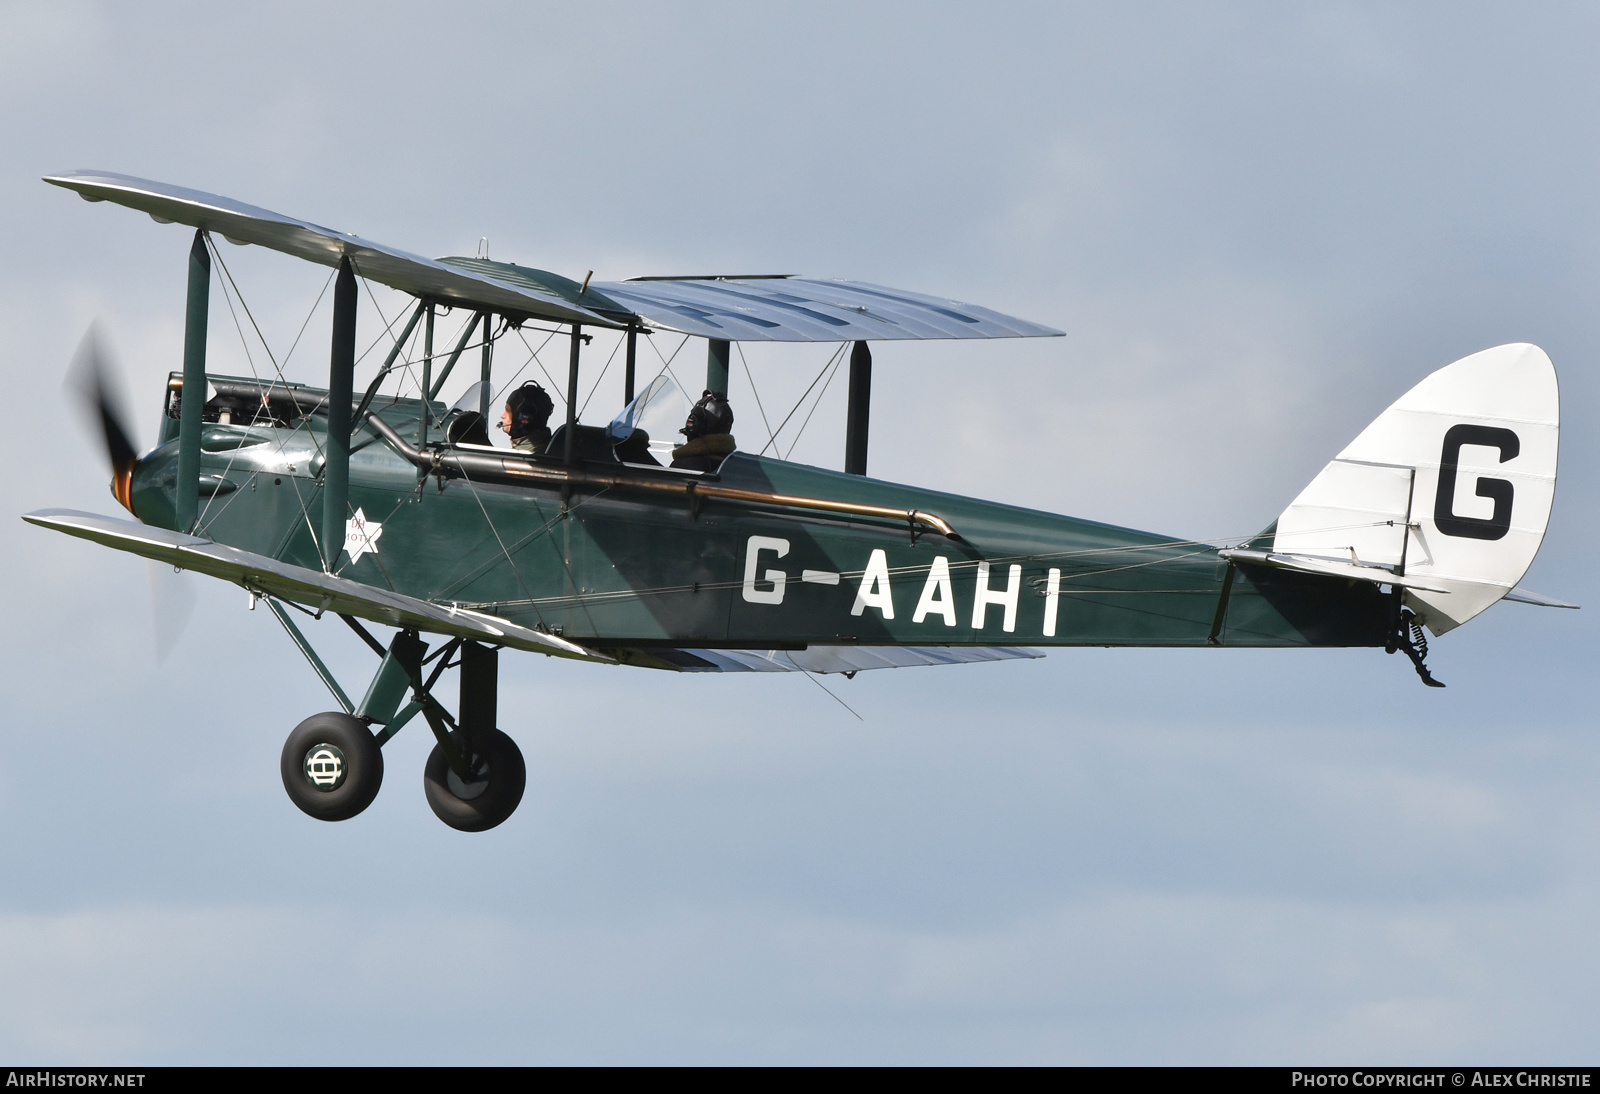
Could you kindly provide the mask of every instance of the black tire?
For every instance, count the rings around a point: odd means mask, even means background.
[[[491,829],[509,818],[522,799],[526,783],[526,766],[520,750],[511,737],[495,729],[480,745],[481,751],[471,758],[475,767],[480,767],[485,777],[473,783],[465,783],[451,771],[442,749],[436,744],[429,755],[424,772],[424,789],[430,807],[445,824],[460,831],[475,832]]]
[[[290,734],[282,752],[280,770],[285,789],[295,805],[312,818],[327,821],[347,820],[363,811],[375,798],[382,784],[383,760],[380,746],[365,724],[341,711],[316,714],[300,723]]]

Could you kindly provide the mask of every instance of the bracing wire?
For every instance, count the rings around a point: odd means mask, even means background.
[[[523,576],[506,546],[505,542],[482,500],[475,483],[463,473],[463,479],[467,484],[483,516],[518,584],[529,598],[529,602],[540,622],[544,622],[543,615],[535,602]],[[563,565],[568,569],[568,577],[571,578],[570,567],[563,557]]]
[[[1038,562],[1096,555],[1114,555],[1126,552],[1194,546],[1198,548],[1142,562],[1062,573],[1063,595],[1068,593],[1067,582],[1118,572],[1171,564],[1202,556],[1212,555],[1217,549],[1216,544],[1208,541],[1184,541],[1152,544],[997,557],[986,559],[960,560],[948,564],[952,572],[976,568],[981,562],[996,565]],[[622,600],[667,594],[729,590],[743,587],[743,580],[689,584],[547,597],[539,603],[550,604],[583,600],[594,601]],[[1212,592],[1197,588],[1161,590],[1139,589],[1077,589],[1071,595],[1090,595],[1161,592]],[[922,574],[928,571],[929,563],[887,568],[890,577]],[[841,580],[858,580],[865,576],[866,570],[841,571]],[[522,606],[522,602],[485,602],[471,607],[507,607]]]
[[[803,674],[849,712],[859,721],[864,721],[861,715],[856,712],[853,708],[818,679],[817,675],[807,670],[802,670]]]
[[[289,349],[284,357],[283,364],[286,367],[297,346],[326,293],[328,287],[332,282],[337,273],[337,268],[330,275],[306,316]]]
[[[619,338],[606,362],[591,388],[590,392],[581,405],[576,417],[580,419],[594,395],[607,372],[617,353],[623,344],[623,339]]]
[[[239,308],[243,309],[264,351],[272,363],[278,382],[288,388],[288,383],[280,366],[223,257],[208,232],[204,236],[208,249],[224,276],[218,280],[223,289],[224,298],[227,303],[253,376],[259,383],[260,375],[255,366],[248,339],[244,334],[233,299],[237,297]],[[295,488],[298,503],[314,544],[320,544],[314,525],[309,516],[309,512],[296,484]],[[197,519],[197,525],[205,520],[217,496],[213,493]],[[333,278],[331,274],[312,308],[312,315]],[[224,474],[231,470],[238,454],[237,449],[231,455]],[[289,436],[306,427],[307,423],[303,418]],[[307,429],[307,434],[321,455],[321,448],[316,443],[315,435]],[[232,497],[218,510],[218,516],[225,512],[232,502]],[[302,334],[310,319],[310,313],[301,328]],[[277,447],[279,452],[283,452],[284,442],[280,441]],[[252,481],[259,476],[259,472],[252,472],[250,477]]]
[[[774,435],[754,381],[753,376],[743,353],[741,343],[735,341],[734,345],[737,351],[748,380],[765,428],[768,433],[768,445],[773,439]],[[764,446],[762,451],[766,451]]]
[[[812,405],[811,409],[797,431],[784,455],[785,460],[789,459],[810,422],[843,362],[844,358],[842,352],[835,354],[835,363],[827,378]]]
[[[850,343],[842,343],[824,364],[821,370],[802,394],[788,414],[773,433],[767,444],[763,446],[758,455],[764,455],[768,448],[776,445],[777,438],[805,401],[818,382],[822,380],[823,376],[842,354],[844,347]]]
[[[393,320],[389,320],[385,315],[381,306],[371,288],[370,282],[357,271],[362,285],[379,317],[384,320],[385,325],[383,330],[357,358],[355,364],[359,365],[378,345],[386,335],[392,343],[397,341],[393,333],[394,326],[408,309],[402,308]]]
[[[491,560],[476,567],[464,575],[451,581],[434,594],[434,599],[441,602],[457,589],[470,583],[489,571],[499,560]],[[546,535],[566,517],[559,513],[545,521],[542,525],[512,544],[505,552],[509,555],[520,553],[525,547]],[[577,512],[605,491],[599,491],[593,496],[572,501],[567,507],[566,514],[570,515]],[[529,602],[536,610],[539,602]]]
[[[679,344],[670,356],[663,357],[659,348],[655,345],[654,340],[650,341],[651,348],[663,362],[663,368],[656,374],[658,378],[663,371],[669,376],[685,396],[689,397],[690,389],[686,388],[671,369],[671,363],[688,342],[690,335],[684,335]]]
[[[527,367],[530,362],[538,365],[541,372],[546,378],[550,385],[549,391],[561,400],[562,407],[566,405],[566,392],[551,376],[538,354],[559,331],[551,331],[538,350],[533,349],[527,342],[519,328],[518,335],[519,339],[529,351],[529,361],[524,363],[508,384],[500,390],[501,398],[510,385]]]

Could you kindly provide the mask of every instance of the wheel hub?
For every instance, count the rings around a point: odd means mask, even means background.
[[[468,766],[471,773],[471,779],[463,779],[451,768],[446,775],[446,784],[451,793],[459,799],[465,801],[473,800],[484,794],[489,787],[490,771],[488,763],[480,757],[474,757]]]
[[[318,790],[327,793],[338,789],[345,781],[348,770],[343,752],[336,746],[326,743],[318,743],[306,751],[303,762],[303,773],[308,782]]]

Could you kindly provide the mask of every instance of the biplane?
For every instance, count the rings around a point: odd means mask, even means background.
[[[836,673],[1029,657],[1053,646],[1370,647],[1405,653],[1428,685],[1427,634],[1443,635],[1504,598],[1570,607],[1516,588],[1540,546],[1553,502],[1559,427],[1557,379],[1549,358],[1533,344],[1499,345],[1432,372],[1380,415],[1259,534],[1238,543],[1187,541],[867,477],[866,468],[873,341],[1050,337],[1061,332],[969,304],[857,282],[785,276],[660,277],[596,283],[479,256],[432,260],[216,195],[115,174],[83,172],[46,178],[92,202],[112,202],[191,229],[183,365],[169,375],[156,447],[140,454],[111,404],[90,353],[91,397],[110,455],[113,495],[135,520],[57,509],[25,515],[34,524],[236,584],[272,611],[339,704],[292,730],[280,756],[283,785],[301,811],[330,822],[360,814],[382,785],[382,745],[420,714],[436,740],[423,774],[427,802],[447,825],[470,832],[509,818],[525,791],[525,762],[496,712],[500,650],[662,671]],[[637,442],[662,378],[635,390],[638,342],[669,332],[707,342],[705,391],[727,393],[731,346],[748,341],[826,342],[849,354],[845,465],[838,471],[732,448],[704,467],[672,467]],[[218,240],[270,249],[332,269],[331,349],[325,386],[207,373],[207,332]],[[569,341],[564,417],[540,452],[495,446],[481,425],[498,414],[493,357],[503,339],[533,329]],[[626,344],[624,407],[606,426],[581,421],[579,377],[584,343],[599,328]],[[296,619],[341,618],[371,649],[377,664],[359,699],[335,680]],[[388,355],[363,387],[355,385],[360,279],[414,298],[373,340]],[[474,348],[480,375],[454,407],[441,402],[443,384]],[[435,346],[435,319],[449,310],[470,316],[454,347]],[[459,670],[459,700],[453,714],[433,693],[446,669]]]

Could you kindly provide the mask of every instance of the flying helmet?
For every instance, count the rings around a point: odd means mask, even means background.
[[[699,401],[692,407],[685,426],[680,432],[689,440],[708,435],[730,433],[734,422],[734,416],[725,393],[706,390]]]
[[[530,380],[511,392],[507,398],[506,405],[511,414],[511,424],[509,435],[514,438],[519,438],[544,429],[554,408],[552,398],[537,382]]]

